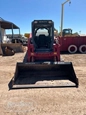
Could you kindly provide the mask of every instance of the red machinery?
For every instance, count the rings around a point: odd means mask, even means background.
[[[35,48],[34,50],[34,45],[35,44],[31,43],[31,39],[33,38],[29,39],[28,44],[28,49],[27,54],[28,52],[27,61],[28,62],[41,61],[60,61],[60,44],[58,43],[54,43],[53,45],[53,49],[52,50],[54,51],[48,51],[51,49],[47,49],[43,48],[45,49],[41,48],[43,49],[39,48],[41,49],[36,49],[36,50],[34,53]],[[46,44],[45,45],[44,43],[45,47],[47,47]],[[43,35],[42,34],[42,36],[43,36]],[[56,42],[56,41],[55,40],[55,42]],[[40,43],[39,44],[40,46]]]
[[[79,36],[79,35],[75,33],[76,34],[72,34],[72,30],[70,29],[64,29],[62,33],[63,33],[63,36],[61,37],[59,37],[61,45],[60,50],[60,51],[65,52],[63,51],[68,51],[70,53],[74,53],[78,52],[82,53],[86,53],[86,36]]]
[[[28,50],[25,56],[23,63],[17,63],[16,68],[15,74],[12,80],[9,84],[9,88],[18,88],[23,87],[21,88],[28,87],[55,87],[58,85],[54,84],[53,86],[51,85],[48,86],[44,85],[41,82],[41,85],[37,84],[36,83],[40,81],[45,81],[45,80],[49,81],[62,80],[68,80],[73,81],[71,82],[75,84],[74,86],[78,87],[78,80],[75,74],[72,63],[70,62],[61,62],[60,57],[60,47],[58,39],[54,39],[54,22],[51,20],[34,20],[32,23],[32,39],[31,37],[28,41]],[[68,85],[65,81],[66,85]]]
[[[52,21],[51,20],[47,21],[48,20],[44,21],[38,21],[36,20],[32,22],[32,38],[29,39],[28,44],[28,54],[27,58],[28,56],[27,61],[29,62],[38,61],[36,60],[40,61],[38,60],[43,61],[41,60],[48,61],[60,61],[60,47],[59,43],[56,43],[56,40],[54,38],[54,25]]]

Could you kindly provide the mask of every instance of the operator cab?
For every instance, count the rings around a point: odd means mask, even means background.
[[[34,20],[32,23],[32,39],[35,51],[36,52],[49,52],[53,51],[53,47],[54,35],[54,24],[52,20]]]
[[[63,29],[63,34],[62,32],[63,36],[62,34],[63,38],[65,35],[72,35],[72,29],[68,28],[69,29]]]

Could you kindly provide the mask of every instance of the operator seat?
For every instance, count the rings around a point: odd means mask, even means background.
[[[38,44],[39,48],[45,48],[46,46],[46,36],[44,34],[40,34],[42,35],[39,35],[39,44],[38,42],[39,46]]]

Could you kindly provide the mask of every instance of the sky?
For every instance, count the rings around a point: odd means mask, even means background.
[[[62,8],[61,4],[65,2],[67,0],[0,0],[0,17],[1,17],[5,20],[12,22],[18,26],[19,27],[20,27],[21,34],[28,33],[32,32],[31,31],[31,22],[36,19],[38,20],[41,19],[50,19],[54,21],[54,25],[57,30],[60,31],[61,23],[61,8]],[[77,32],[82,34],[86,34],[86,0],[71,0],[71,2],[70,6],[68,1],[65,5],[64,3],[64,13],[63,24],[63,28],[70,28],[74,31],[72,32]],[[18,30],[17,30],[13,32],[16,33],[18,33]],[[6,32],[10,33],[12,31],[10,30]]]

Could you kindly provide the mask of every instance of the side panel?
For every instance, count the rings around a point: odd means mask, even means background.
[[[61,37],[60,39],[61,47],[61,51],[68,51],[68,47],[71,45],[76,45],[78,49],[79,52],[79,49],[80,45],[86,44],[86,36],[80,36],[78,37]]]

